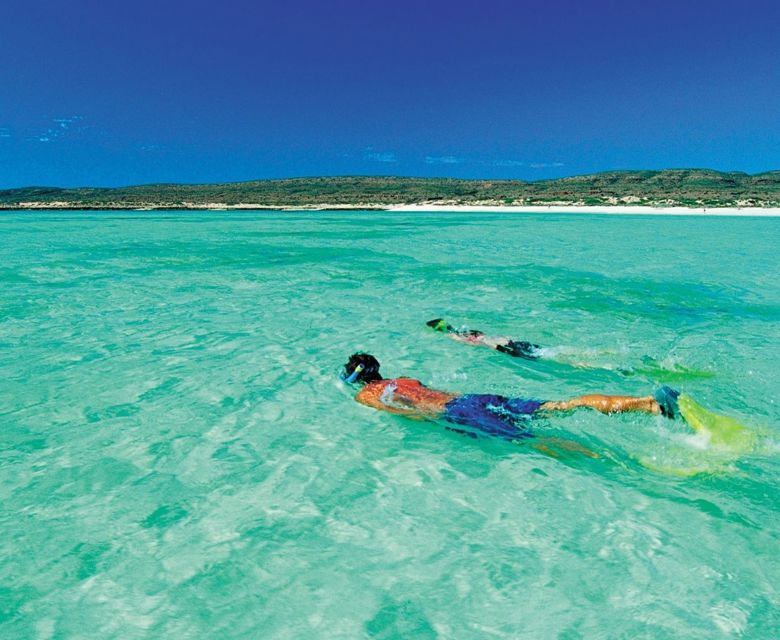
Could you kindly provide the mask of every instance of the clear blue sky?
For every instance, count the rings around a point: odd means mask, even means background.
[[[374,174],[535,179],[621,168],[705,167],[756,172],[780,168],[780,2],[774,0],[376,0],[3,0],[0,4],[0,188],[27,185],[116,185],[163,181],[205,182],[308,175]]]

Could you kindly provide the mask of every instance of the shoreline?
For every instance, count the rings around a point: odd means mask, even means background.
[[[25,211],[211,211],[322,211],[369,211],[447,213],[499,213],[613,215],[644,215],[729,217],[780,217],[780,207],[702,207],[696,208],[677,206],[619,205],[588,206],[573,204],[536,205],[504,205],[430,204],[423,203],[396,205],[377,203],[345,204],[280,205],[275,206],[247,203],[232,204],[208,203],[185,203],[181,205],[147,204],[140,206],[118,206],[113,204],[105,206],[74,206],[70,203],[53,201],[55,202],[25,202],[15,206],[0,205],[0,212]]]
[[[659,207],[642,205],[608,205],[602,206],[556,205],[541,206],[489,205],[433,205],[414,204],[389,207],[389,211],[410,212],[436,212],[447,213],[452,212],[475,213],[527,213],[542,214],[547,213],[562,214],[576,214],[639,215],[696,216],[770,217],[780,217],[780,207],[747,207],[743,208],[733,207],[717,207],[695,208],[668,206]]]

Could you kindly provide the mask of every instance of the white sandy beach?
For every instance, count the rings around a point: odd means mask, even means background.
[[[636,215],[720,216],[751,217],[755,216],[766,217],[780,217],[780,208],[763,208],[757,207],[735,208],[704,208],[664,207],[620,205],[596,206],[561,205],[539,206],[522,206],[470,205],[414,204],[388,207],[393,211],[413,212],[417,211],[436,212],[513,213],[550,213]]]
[[[730,207],[700,208],[627,205],[586,206],[557,204],[544,206],[520,205],[413,204],[395,205],[378,203],[289,205],[268,205],[252,203],[229,204],[185,202],[178,206],[168,206],[149,203],[145,205],[130,207],[113,204],[104,207],[109,210],[194,210],[217,211],[248,210],[292,211],[370,210],[403,212],[478,213],[591,214],[630,215],[711,216],[756,217],[780,217],[780,207]],[[0,210],[67,210],[89,208],[94,208],[63,201],[41,202],[22,202],[15,206],[0,206]]]

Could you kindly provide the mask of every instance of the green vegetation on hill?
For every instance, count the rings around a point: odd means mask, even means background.
[[[366,177],[318,177],[217,184],[160,184],[113,188],[74,188],[32,187],[0,191],[0,208],[188,208],[192,207],[252,205],[271,207],[381,206],[416,203],[541,205],[554,203],[588,205],[631,204],[710,207],[739,206],[780,206],[780,171],[751,175],[739,172],[726,173],[708,170],[677,169],[658,171],[619,171],[532,182],[509,180],[465,180],[442,178]]]

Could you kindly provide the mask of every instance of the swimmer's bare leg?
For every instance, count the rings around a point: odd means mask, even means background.
[[[539,409],[543,411],[568,411],[580,407],[588,407],[606,414],[629,412],[639,412],[655,414],[661,414],[660,406],[653,396],[647,396],[641,397],[592,394],[582,396],[566,401],[556,401],[544,403]]]
[[[600,455],[573,441],[555,437],[541,437],[537,436],[532,443],[533,448],[546,455],[556,458],[560,458],[562,452],[583,454],[587,457],[594,459],[602,457]]]

